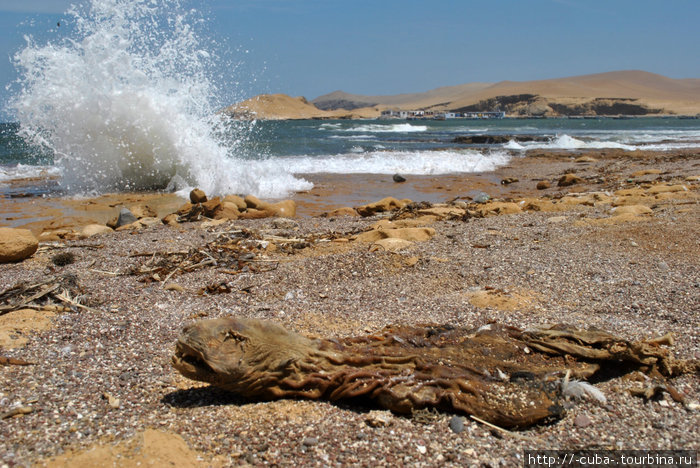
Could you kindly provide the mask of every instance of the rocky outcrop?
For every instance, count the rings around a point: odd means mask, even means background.
[[[38,250],[38,241],[31,231],[24,229],[0,228],[0,263],[9,263],[18,262],[30,257]]]
[[[179,208],[176,213],[172,213],[161,219],[164,224],[173,225],[178,222],[195,221],[205,218],[219,220],[253,219],[274,217],[290,218],[296,216],[296,203],[292,200],[285,200],[275,203],[265,202],[250,194],[244,198],[236,195],[229,195],[223,198],[217,197],[210,199],[200,189],[196,195],[190,194],[190,200],[204,199],[208,201],[197,203],[187,202]]]
[[[458,136],[453,139],[453,143],[472,144],[504,144],[513,141],[520,143],[523,142],[547,142],[551,140],[551,138],[546,136],[522,135],[468,135],[464,136]]]
[[[378,213],[399,210],[412,201],[408,200],[401,200],[391,197],[387,197],[376,202],[361,206],[356,208],[357,213],[364,217],[371,216]]]

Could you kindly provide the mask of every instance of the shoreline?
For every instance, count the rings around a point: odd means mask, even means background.
[[[314,187],[307,191],[294,193],[289,198],[297,204],[297,216],[306,217],[318,216],[340,208],[360,206],[386,197],[441,203],[461,199],[468,201],[482,192],[495,199],[514,199],[541,196],[558,196],[564,193],[584,190],[581,186],[569,187],[563,190],[557,187],[557,179],[567,171],[580,174],[589,182],[599,179],[585,188],[606,191],[614,190],[619,179],[614,173],[607,180],[599,175],[612,168],[618,172],[625,166],[630,168],[630,175],[637,168],[647,167],[659,162],[697,156],[696,149],[661,151],[627,151],[614,149],[594,150],[547,150],[535,149],[522,152],[512,152],[510,162],[489,172],[459,173],[435,175],[408,175],[404,183],[395,183],[390,174],[296,174],[314,183]],[[69,229],[75,231],[88,224],[105,224],[119,213],[119,206],[149,206],[160,219],[176,210],[188,200],[176,194],[161,192],[132,192],[108,193],[92,197],[82,196],[24,196],[21,187],[28,186],[27,194],[42,178],[17,179],[11,183],[19,192],[0,199],[0,227],[28,228],[37,236],[43,232]],[[538,190],[536,186],[539,181],[549,181],[551,189]],[[647,182],[655,180],[652,173],[640,180]],[[518,178],[517,182],[505,184],[500,182]],[[277,202],[283,199],[271,199],[270,202]]]
[[[75,240],[46,241],[29,260],[0,267],[0,291],[53,278],[75,277],[75,285],[64,285],[71,302],[33,303],[21,320],[14,311],[0,316],[3,356],[35,363],[0,367],[5,383],[0,390],[0,413],[26,408],[0,425],[0,460],[9,465],[82,466],[119,460],[124,463],[182,463],[190,466],[371,464],[375,463],[462,466],[478,463],[502,466],[521,465],[523,449],[700,449],[697,420],[700,397],[700,376],[691,373],[663,381],[642,373],[610,376],[590,382],[608,398],[606,404],[589,399],[567,401],[563,418],[516,433],[499,432],[466,417],[459,433],[450,427],[454,415],[440,412],[401,416],[363,403],[296,400],[248,401],[179,375],[169,363],[181,327],[200,319],[230,316],[270,320],[307,336],[329,338],[372,334],[389,325],[444,324],[472,328],[496,322],[523,329],[540,324],[566,323],[579,328],[595,327],[632,341],[673,334],[673,356],[700,360],[700,272],[696,266],[700,253],[700,153],[693,151],[630,153],[608,150],[581,153],[536,151],[490,173],[463,176],[413,177],[398,185],[388,176],[321,176],[315,189],[296,196],[297,218],[272,218],[150,226]],[[319,216],[337,206],[406,195],[437,198],[435,202],[367,216]],[[178,252],[196,253],[235,240],[235,263],[205,264],[189,271],[173,269],[186,264]],[[631,393],[660,384],[671,386],[683,403],[663,392],[648,401]],[[378,243],[378,231],[405,228],[401,239]],[[469,190],[481,190],[492,197],[483,204],[470,200]],[[60,252],[73,254],[73,262],[61,266],[53,260]],[[557,185],[567,174],[579,178],[571,185]],[[118,198],[98,204],[115,211]],[[546,180],[551,187],[539,190],[536,185]]]

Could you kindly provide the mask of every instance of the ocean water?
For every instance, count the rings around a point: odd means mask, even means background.
[[[201,14],[176,0],[86,0],[67,13],[71,19],[66,34],[42,44],[29,37],[26,46],[12,58],[21,78],[8,108],[18,121],[0,124],[0,195],[18,179],[36,178],[23,193],[73,195],[152,190],[185,192],[196,185],[210,194],[251,193],[263,198],[280,198],[313,187],[308,175],[322,173],[351,174],[361,173],[422,175],[489,171],[534,148],[567,150],[618,148],[629,152],[644,149],[662,151],[700,147],[700,120],[649,118],[624,120],[596,119],[397,121],[230,121],[217,112],[229,102],[222,102],[221,96],[236,96],[235,83],[222,82],[215,73],[219,45],[211,40],[202,26],[207,21]],[[521,143],[515,141],[482,147],[454,143],[457,136],[482,134],[545,137],[546,141]]]
[[[427,121],[376,120],[372,121],[259,121],[251,123],[226,122],[220,128],[214,144],[221,150],[203,167],[188,167],[186,158],[171,172],[160,172],[143,163],[143,158],[139,156],[140,165],[136,171],[147,171],[149,178],[135,175],[133,170],[110,169],[109,180],[105,174],[94,175],[95,166],[106,167],[124,156],[95,148],[80,154],[80,160],[98,161],[86,167],[84,173],[74,174],[81,169],[66,163],[66,154],[57,155],[49,146],[33,146],[21,134],[21,126],[16,123],[0,124],[0,194],[11,180],[30,177],[45,177],[52,180],[51,191],[61,194],[77,194],[135,190],[187,190],[195,186],[203,187],[208,193],[251,193],[268,198],[282,198],[294,192],[311,188],[310,175],[322,173],[345,174],[377,174],[434,175],[490,171],[517,157],[524,157],[528,149],[576,150],[619,149],[626,151],[648,150],[661,151],[700,148],[700,120],[669,118],[639,118],[635,119],[530,119]],[[485,135],[505,135],[509,142],[489,145],[470,145],[455,143],[456,136]],[[515,142],[517,136],[541,136],[547,141]],[[38,182],[37,193],[47,193],[47,188]],[[105,155],[116,160],[105,162]],[[151,151],[143,141],[139,145]]]

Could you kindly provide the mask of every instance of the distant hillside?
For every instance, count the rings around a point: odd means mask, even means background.
[[[263,94],[222,109],[223,113],[235,118],[249,120],[254,119],[273,120],[296,119],[340,119],[363,118],[376,118],[381,114],[379,109],[368,109],[338,110],[328,111],[320,109],[311,104],[303,97],[293,97],[283,94]]]
[[[470,83],[456,86],[444,87],[421,93],[402,94],[386,96],[370,96],[351,94],[341,91],[337,91],[319,97],[311,101],[317,108],[326,110],[343,109],[349,110],[357,108],[379,106],[405,108],[419,108],[428,107],[436,104],[449,102],[463,96],[480,92],[493,84],[487,83]]]
[[[338,91],[316,98],[312,102],[317,108],[327,110],[344,109],[349,110],[361,107],[377,106],[399,109],[426,109],[446,111],[493,110],[504,110],[510,115],[621,115],[685,114],[692,115],[700,113],[700,79],[674,79],[643,71],[619,71],[555,79],[522,82],[506,81],[495,83],[471,83],[457,86],[438,88],[424,93],[404,94],[388,96],[361,96]]]

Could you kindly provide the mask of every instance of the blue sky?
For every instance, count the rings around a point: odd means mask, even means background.
[[[640,69],[676,78],[700,78],[700,1],[696,0],[527,0],[226,0],[188,0],[188,5],[204,9],[212,33],[231,50],[229,59],[243,61],[235,80],[240,82],[239,96],[246,97],[265,92],[279,92],[311,98],[339,89],[358,94],[391,94],[423,91],[438,87],[478,81],[522,80],[541,79],[627,69]],[[7,98],[5,87],[15,76],[9,57],[23,45],[23,34],[30,32],[38,38],[66,16],[61,13],[71,4],[82,0],[0,0],[0,96],[4,104]]]

